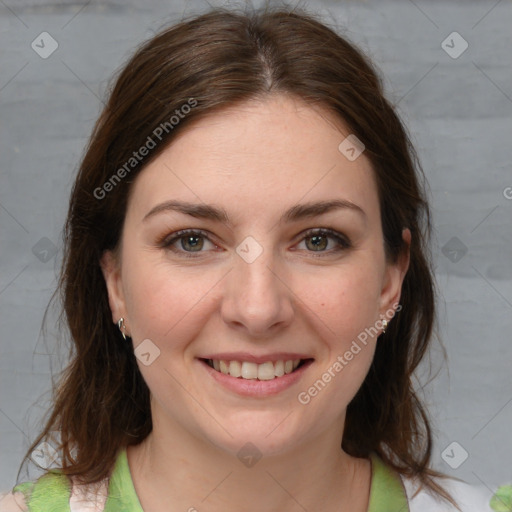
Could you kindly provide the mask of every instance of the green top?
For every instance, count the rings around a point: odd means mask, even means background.
[[[67,476],[57,472],[52,472],[44,475],[35,482],[28,482],[17,485],[12,491],[17,492],[22,492],[25,496],[29,512],[71,512],[69,501],[71,492],[70,482]],[[372,476],[368,512],[410,512],[405,492],[399,475],[386,466],[378,456],[371,454]],[[109,481],[107,501],[103,512],[144,512],[135,491],[131,476],[125,448],[119,454],[113,471]]]
[[[372,470],[372,476],[368,512],[409,512],[409,507],[405,491],[400,476],[390,468],[386,466],[382,460],[375,454],[371,454]]]

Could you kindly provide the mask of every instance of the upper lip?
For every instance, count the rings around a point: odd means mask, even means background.
[[[309,359],[313,359],[310,355],[298,353],[286,352],[282,352],[263,355],[256,355],[244,352],[225,352],[223,353],[210,354],[200,357],[200,359],[206,359],[230,361],[242,361],[252,362],[258,364],[262,364],[269,361],[274,362],[282,360],[283,361],[300,359],[302,360]]]

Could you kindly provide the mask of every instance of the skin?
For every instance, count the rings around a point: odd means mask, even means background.
[[[147,338],[159,348],[160,354],[148,367],[137,361],[151,392],[153,431],[145,441],[127,452],[135,488],[145,511],[194,510],[297,511],[301,510],[366,511],[371,479],[370,461],[351,457],[340,449],[347,406],[361,385],[372,361],[378,336],[370,337],[366,346],[305,406],[296,399],[299,392],[307,390],[350,347],[353,340],[399,302],[401,286],[409,263],[408,251],[393,265],[385,259],[377,191],[370,162],[364,154],[350,162],[337,148],[351,130],[329,113],[292,98],[278,95],[232,108],[202,120],[185,131],[137,176],[130,198],[118,253],[105,252],[102,262],[114,323],[122,316],[135,348]],[[308,354],[315,360],[297,383],[273,397],[243,397],[222,388],[205,370],[197,358],[214,352],[245,351],[255,355],[292,351]],[[233,225],[168,211],[143,219],[153,207],[171,199],[210,204],[225,208]],[[366,215],[344,208],[292,223],[278,223],[283,212],[294,204],[342,198],[358,205]],[[173,243],[176,253],[157,242],[182,229],[204,230],[212,239],[200,238],[200,257],[187,259],[186,254],[198,255],[184,238]],[[352,246],[336,252],[336,239],[322,238],[317,249],[306,229],[330,228],[349,238]],[[263,247],[263,253],[249,264],[235,250],[250,235]],[[263,456],[253,467],[245,467],[236,454],[247,442],[252,442]],[[410,232],[405,228],[403,238],[410,245]]]

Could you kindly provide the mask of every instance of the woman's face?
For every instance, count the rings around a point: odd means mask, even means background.
[[[137,176],[128,205],[118,261],[108,252],[102,260],[114,322],[123,317],[138,358],[137,363],[150,390],[154,425],[207,441],[235,455],[249,441],[267,455],[284,452],[330,432],[341,440],[345,411],[367,374],[381,329],[380,318],[390,320],[408,264],[407,256],[394,265],[386,263],[377,190],[368,159],[339,144],[351,133],[342,124],[299,101],[281,95],[262,102],[251,102],[204,119],[183,133]],[[337,201],[338,207],[319,206]],[[194,230],[193,234],[177,234],[182,230]]]

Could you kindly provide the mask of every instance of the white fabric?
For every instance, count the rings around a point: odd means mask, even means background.
[[[106,478],[96,485],[82,486],[76,485],[74,481],[71,489],[70,504],[70,512],[103,512],[106,503],[108,492],[108,478]]]
[[[455,480],[449,479],[437,479],[436,481],[454,498],[462,512],[493,512],[490,506],[490,501],[494,493],[483,486],[476,486]],[[402,476],[402,480],[409,502],[410,512],[457,512],[457,509],[440,497],[431,494],[423,489],[413,498],[414,493],[418,487],[417,481]]]

